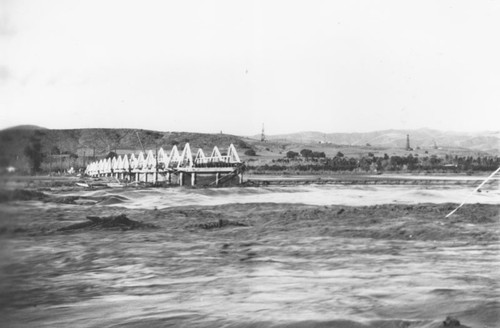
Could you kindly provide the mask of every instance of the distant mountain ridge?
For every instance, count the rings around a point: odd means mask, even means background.
[[[409,135],[411,147],[429,148],[436,147],[459,148],[464,148],[476,151],[484,151],[493,154],[500,154],[500,131],[493,131],[473,133],[463,132],[445,132],[437,130],[428,129],[408,130],[400,130],[393,129],[379,131],[359,133],[325,133],[313,131],[274,135],[267,135],[266,140],[306,143],[317,143],[322,142],[340,145],[363,146],[367,145],[384,147],[401,148],[406,146],[407,135]],[[253,137],[260,138],[260,135]]]

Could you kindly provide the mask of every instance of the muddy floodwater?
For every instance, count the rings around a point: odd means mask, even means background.
[[[166,189],[27,190],[14,192],[0,203],[0,311],[2,327],[358,327],[444,327],[444,319],[450,315],[466,327],[500,327],[500,216],[500,198],[497,184],[469,198],[470,186],[313,186],[207,189],[172,188]],[[448,219],[444,217],[467,197],[468,203]]]
[[[201,205],[216,205],[242,203],[297,203],[315,205],[338,205],[361,206],[383,204],[451,203],[465,200],[469,203],[494,204],[500,204],[500,190],[495,183],[484,187],[481,192],[472,194],[470,186],[383,185],[377,186],[355,185],[351,186],[329,185],[281,186],[266,187],[181,189],[177,188],[154,188],[144,189],[124,188],[59,192],[51,194],[61,197],[74,197],[82,203],[86,201],[132,209],[160,209],[178,206]]]

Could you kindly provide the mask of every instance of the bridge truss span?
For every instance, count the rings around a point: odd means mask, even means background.
[[[150,182],[154,183],[164,181],[169,184],[176,183],[183,185],[190,180],[192,186],[196,185],[198,178],[204,176],[205,185],[207,182],[207,175],[212,180],[209,184],[219,185],[221,181],[226,181],[228,177],[234,178],[238,176],[238,183],[242,183],[243,179],[243,164],[233,144],[229,146],[226,153],[222,154],[217,146],[214,147],[210,156],[206,156],[202,149],[199,149],[194,156],[189,144],[190,143],[186,143],[181,153],[174,144],[170,152],[166,152],[162,147],[156,151],[150,150],[136,154],[122,155],[93,162],[87,165],[85,173],[89,176],[94,177],[113,177],[117,179]]]

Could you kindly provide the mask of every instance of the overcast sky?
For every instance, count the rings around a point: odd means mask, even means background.
[[[264,122],[268,134],[303,131],[342,132],[360,132],[384,129],[411,129],[424,127],[457,131],[500,130],[500,1],[421,1],[289,1],[210,1],[0,0],[0,128],[23,124],[34,124],[49,128],[75,128],[96,127],[153,129],[163,131],[223,132],[244,135],[259,134]]]

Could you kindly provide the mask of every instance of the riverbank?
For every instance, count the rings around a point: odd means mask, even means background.
[[[325,175],[313,174],[292,175],[288,174],[271,174],[267,175],[257,174],[244,174],[244,183],[240,186],[247,187],[309,185],[313,184],[326,185],[437,185],[453,185],[478,186],[489,174],[476,175],[458,174],[402,174],[393,173],[391,174],[329,174]],[[169,185],[162,183],[152,184],[152,183],[120,181],[114,178],[93,178],[68,175],[64,176],[55,176],[43,175],[35,176],[13,175],[1,175],[0,180],[0,189],[12,190],[16,189],[73,190],[83,190],[82,186],[77,184],[87,184],[91,188],[109,188],[109,185],[120,183],[124,186],[139,188],[159,186],[160,187],[179,187],[175,185]],[[493,177],[490,183],[499,186],[500,182],[500,177]],[[195,188],[206,188],[206,186],[198,186]]]
[[[261,175],[247,176],[245,183],[246,186],[276,186],[322,184],[345,185],[449,185],[467,185],[471,186],[478,185],[488,176],[447,175],[430,175],[392,174],[390,175],[336,175],[316,176],[312,175],[300,176],[278,175]],[[499,184],[500,178],[494,178],[491,183]]]

